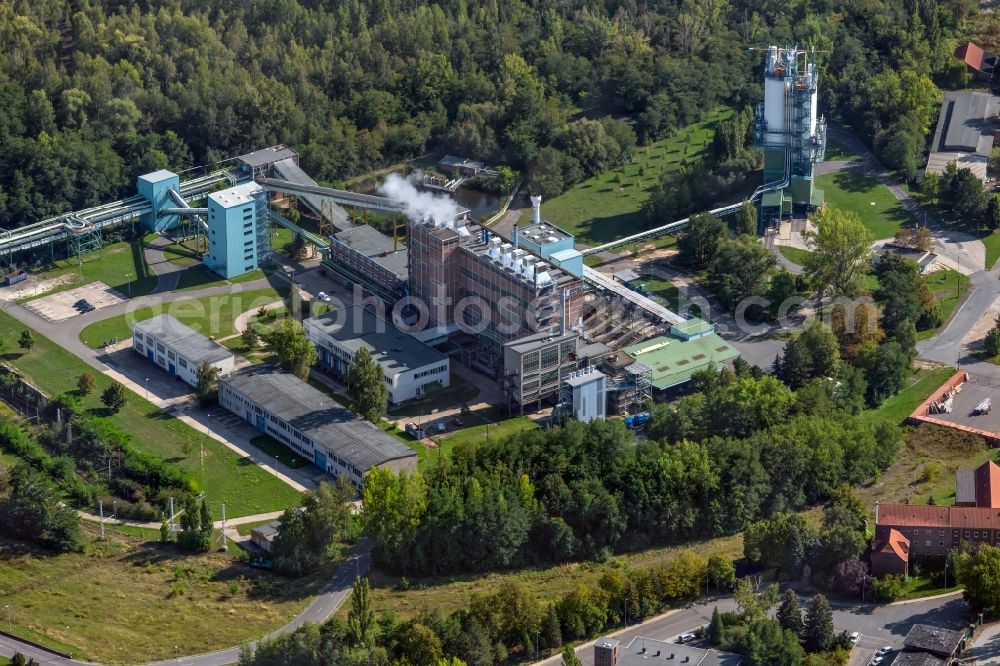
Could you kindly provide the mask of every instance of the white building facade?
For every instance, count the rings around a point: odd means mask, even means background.
[[[170,374],[179,378],[194,388],[197,384],[198,368],[206,362],[218,369],[221,378],[229,375],[235,370],[235,358],[232,351],[188,327],[170,315],[162,314],[150,319],[133,324],[132,346],[135,351]]]

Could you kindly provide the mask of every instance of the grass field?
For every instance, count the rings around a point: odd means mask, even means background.
[[[1000,234],[994,233],[986,234],[980,238],[985,247],[986,253],[986,269],[990,270],[1000,257]]]
[[[262,451],[271,459],[277,457],[279,462],[279,466],[283,465],[294,469],[298,469],[310,464],[310,461],[299,455],[282,443],[268,435],[264,434],[250,439],[251,443]]]
[[[167,460],[189,471],[210,500],[213,508],[224,502],[231,518],[278,510],[299,504],[298,492],[261,469],[249,460],[240,457],[222,444],[165,413],[139,395],[128,391],[128,404],[119,412],[109,417],[110,421],[131,435],[131,442],[137,449]],[[79,375],[86,371],[94,375],[97,380],[97,391],[81,399],[82,407],[100,414],[104,412],[98,396],[111,380],[50,340],[36,333],[36,345],[28,352],[7,352],[5,359],[20,370],[37,386],[50,394],[74,390]],[[24,328],[7,314],[0,312],[0,339],[8,349],[17,349],[16,339]]]
[[[807,258],[813,253],[809,251],[799,248],[782,245],[777,247],[781,254],[790,261],[800,266],[804,266]]]
[[[203,251],[203,243],[200,237],[197,237],[170,244],[163,249],[164,254],[169,262],[182,266],[192,266],[196,264],[200,264]]]
[[[825,161],[853,161],[859,159],[858,155],[845,146],[833,140],[828,139],[826,144],[825,157]]]
[[[85,554],[50,555],[0,538],[0,598],[10,606],[14,633],[90,660],[111,664],[141,663],[216,650],[260,637],[284,624],[302,609],[332,573],[332,565],[291,585],[281,577],[237,563],[231,555],[216,553],[194,556],[111,531],[106,542],[91,541]],[[86,527],[93,539],[95,527]]]
[[[141,242],[137,240],[133,242],[121,242],[108,245],[101,250],[84,255],[82,265],[74,258],[53,262],[40,271],[33,272],[33,276],[43,280],[67,276],[67,281],[48,291],[24,300],[32,300],[43,295],[59,292],[96,281],[102,281],[127,296],[131,288],[131,296],[147,295],[156,285],[156,277],[145,263]],[[131,287],[129,287],[129,276],[131,276]]]
[[[942,317],[942,327],[946,326],[952,314],[968,288],[970,283],[970,278],[951,269],[943,269],[929,274],[924,278],[925,282],[938,299]],[[917,339],[921,340],[929,338],[936,334],[940,328],[918,332]]]
[[[857,213],[866,227],[871,231],[875,239],[891,238],[901,225],[912,222],[913,218],[894,197],[888,188],[870,176],[852,171],[843,171],[835,173],[821,175],[816,180],[817,187],[824,190],[827,203],[834,207],[853,211]]]
[[[860,416],[863,420],[873,423],[886,422],[897,424],[902,423],[924,399],[954,374],[955,369],[950,367],[944,367],[928,370],[924,369],[916,371],[903,389],[896,395],[888,399],[876,409],[866,411]]]
[[[680,291],[674,284],[667,280],[652,276],[647,274],[642,276],[640,283],[646,292],[660,300],[667,307],[672,310],[678,310],[682,309],[680,301]]]
[[[240,284],[266,277],[264,270],[258,269],[230,279],[225,279],[213,272],[203,265],[199,263],[188,268],[179,275],[177,291],[205,288],[227,284]]]
[[[282,297],[276,288],[268,287],[260,289],[237,291],[227,294],[182,300],[139,309],[133,312],[90,324],[81,331],[80,339],[90,347],[97,348],[106,340],[116,336],[120,341],[131,337],[131,323],[148,319],[165,311],[197,331],[217,339],[236,333],[234,326],[235,319],[244,312],[257,309]]]
[[[415,443],[411,443],[411,447],[417,451],[419,464],[422,468],[435,464],[443,457],[448,457],[456,446],[468,444],[486,444],[491,438],[495,440],[520,431],[539,427],[530,417],[517,417],[493,423],[466,427],[443,436],[433,438],[438,447],[434,448],[425,447]]]
[[[733,111],[728,108],[719,108],[707,115],[703,121],[686,127],[673,136],[644,147],[637,148],[631,160],[619,168],[595,176],[575,185],[561,195],[543,203],[544,217],[575,236],[578,242],[588,245],[595,245],[613,240],[648,228],[648,223],[641,209],[663,174],[675,171],[684,165],[697,163],[711,144],[715,123],[730,116]]]

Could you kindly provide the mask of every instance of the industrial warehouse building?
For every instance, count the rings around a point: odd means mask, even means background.
[[[132,347],[135,351],[192,386],[197,386],[198,368],[206,362],[218,369],[221,377],[229,375],[235,368],[235,358],[232,351],[190,328],[168,314],[160,314],[150,319],[135,323],[133,327]]]
[[[416,453],[411,449],[293,375],[271,369],[256,367],[221,380],[219,384],[219,404],[258,430],[280,441],[301,456],[313,461],[316,466],[334,476],[345,475],[355,488],[362,490],[365,475],[374,467],[383,467],[395,470],[415,470],[417,465]]]
[[[358,284],[391,304],[405,295],[408,281],[407,252],[404,247],[399,247],[392,239],[366,224],[334,233],[330,240],[329,250],[322,263],[324,269],[340,276],[351,283]]]
[[[317,347],[319,365],[341,377],[346,375],[358,352],[366,348],[382,369],[385,383],[388,389],[390,402],[396,404],[424,396],[430,384],[437,388],[447,388],[450,383],[450,363],[448,357],[396,328],[390,323],[358,305],[307,319],[304,324],[308,337]]]

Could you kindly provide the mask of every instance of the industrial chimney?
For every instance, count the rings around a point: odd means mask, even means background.
[[[539,224],[541,221],[541,214],[540,209],[541,199],[542,199],[541,195],[532,195],[530,198],[532,203],[533,209],[533,218],[532,220],[533,224]]]

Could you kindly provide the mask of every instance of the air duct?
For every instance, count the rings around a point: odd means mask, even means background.
[[[532,195],[530,198],[532,203],[533,211],[533,219],[532,217],[533,224],[540,224],[541,220],[541,214],[540,207],[542,198],[541,195]]]

